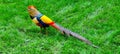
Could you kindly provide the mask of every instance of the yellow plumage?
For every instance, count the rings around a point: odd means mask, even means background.
[[[51,20],[51,19],[44,15],[40,18],[44,23],[48,24],[54,21]]]

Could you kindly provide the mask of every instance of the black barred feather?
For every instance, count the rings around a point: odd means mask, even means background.
[[[68,36],[72,36],[84,42],[89,45],[94,46],[92,47],[99,48],[93,44],[87,39],[78,34],[67,29],[63,27],[58,25],[58,24],[55,25],[60,28],[58,29],[62,32],[64,33],[62,34],[66,34]]]

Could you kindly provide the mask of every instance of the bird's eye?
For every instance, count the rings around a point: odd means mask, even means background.
[[[33,10],[30,8],[28,8],[28,10]]]

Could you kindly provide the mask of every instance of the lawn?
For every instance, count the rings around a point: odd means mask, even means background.
[[[26,0],[22,1],[18,0],[0,0],[0,54],[120,54],[120,11],[120,0]],[[30,18],[26,7],[30,5],[33,5],[42,13],[46,15],[56,22],[57,23],[66,28],[71,30],[72,31],[77,33],[88,39],[96,45],[100,47],[98,48],[94,48],[75,38],[71,36],[72,37],[66,37],[66,35],[62,35],[60,32],[55,29],[51,27],[47,28],[48,34],[44,34],[40,32],[40,28],[33,23]]]

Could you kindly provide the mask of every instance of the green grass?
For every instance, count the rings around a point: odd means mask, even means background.
[[[60,1],[54,0],[38,0],[34,1],[30,0],[26,0],[22,1],[18,0],[0,0],[0,54],[120,54],[120,1],[118,0],[90,0],[92,1],[86,0],[81,0],[83,1],[75,0],[58,0]],[[94,44],[99,46],[101,48],[97,49],[85,44],[85,43],[78,40],[72,37],[67,38],[60,34],[58,31],[51,27],[48,28],[48,35],[40,33],[40,29],[32,22],[29,16],[27,10],[27,6],[29,5],[35,5],[39,10],[41,12],[49,17],[59,24],[85,37],[94,43]]]

